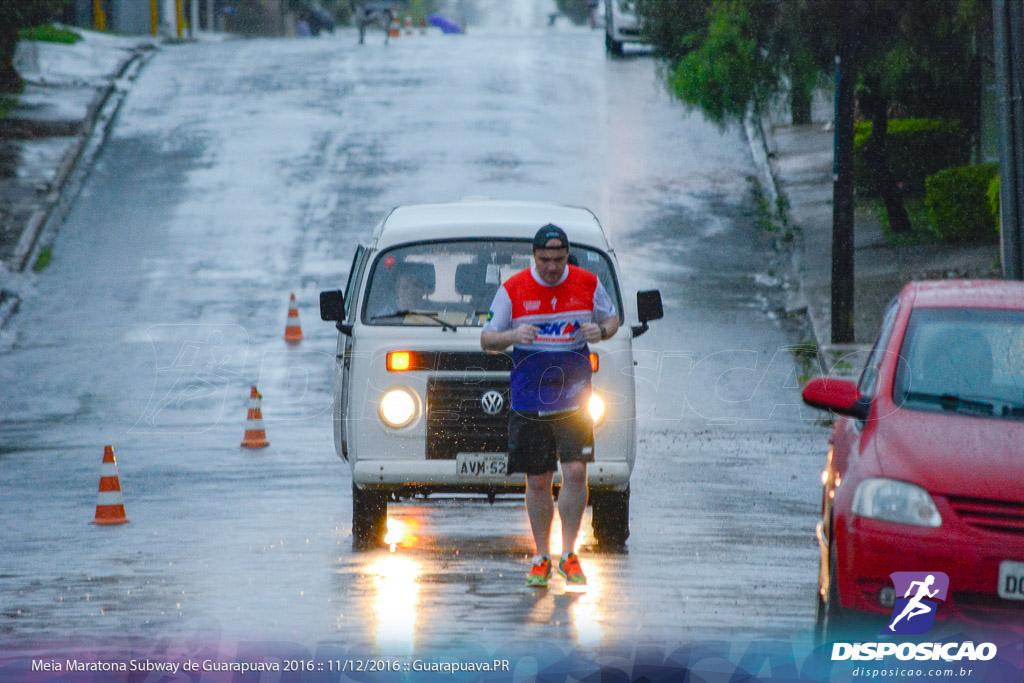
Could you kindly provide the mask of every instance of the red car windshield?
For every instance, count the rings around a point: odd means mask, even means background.
[[[894,400],[908,408],[918,410],[951,411],[965,414],[1024,420],[1024,311],[983,309],[922,308],[912,311],[901,349],[894,385]]]

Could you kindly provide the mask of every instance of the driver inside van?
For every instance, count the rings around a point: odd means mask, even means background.
[[[430,292],[427,286],[427,282],[410,269],[404,269],[398,272],[398,280],[396,288],[397,310],[421,310],[426,302],[426,298]]]
[[[434,273],[432,264],[402,261],[396,261],[391,257],[387,257],[383,263],[385,270],[377,276],[380,282],[375,285],[374,296],[374,304],[371,310],[375,310],[377,316],[390,316],[403,311],[419,311],[429,304],[426,299],[434,290]]]

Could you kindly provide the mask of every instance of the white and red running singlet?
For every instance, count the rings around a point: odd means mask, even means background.
[[[587,343],[579,335],[580,326],[587,322],[600,322],[616,314],[611,299],[595,275],[584,269],[569,265],[560,282],[554,285],[544,283],[533,267],[509,278],[497,291],[484,330],[504,331],[523,324],[533,325],[540,330],[532,345],[513,347],[513,369],[511,375],[511,400],[513,409],[519,411],[553,412],[570,410],[580,407],[582,398],[588,395],[592,374]]]

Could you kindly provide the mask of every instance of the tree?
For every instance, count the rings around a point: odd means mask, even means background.
[[[61,13],[68,0],[0,0],[0,92],[15,92],[21,89],[21,80],[13,65],[19,29],[35,26],[55,20]]]
[[[973,44],[981,9],[977,0],[935,0],[922,4],[914,0],[874,0],[858,4],[859,85],[857,90],[858,104],[863,116],[872,122],[872,133],[866,144],[865,155],[879,193],[885,205],[891,229],[898,233],[910,232],[911,226],[905,208],[902,189],[897,185],[887,162],[886,143],[890,111],[895,108],[910,116],[958,119],[974,133],[978,103],[977,80],[978,66]]]
[[[715,2],[709,10],[710,23],[704,36],[698,39],[696,34],[691,34],[683,40],[683,45],[693,47],[679,62],[672,71],[670,84],[672,89],[684,102],[697,103],[709,118],[721,124],[731,119],[742,119],[751,101],[759,103],[767,100],[767,92],[778,80],[771,67],[762,59],[753,19],[741,1]]]
[[[743,118],[750,103],[759,108],[781,93],[788,93],[794,122],[809,121],[811,92],[817,80],[831,75],[838,42],[834,18],[839,8],[849,8],[858,29],[856,36],[858,91],[861,114],[874,122],[866,156],[895,231],[910,229],[901,192],[894,182],[886,160],[887,125],[890,112],[896,109],[906,115],[957,118],[972,132],[976,128],[978,100],[977,65],[973,44],[984,0],[725,0],[701,1],[641,0],[638,6],[647,33],[667,61],[666,76],[671,89],[680,99],[721,123]],[[696,15],[697,8],[705,8],[704,19]]]
[[[708,12],[713,0],[695,0],[684,2],[667,2],[663,0],[638,0],[636,7],[637,14],[642,20],[645,39],[653,45],[661,56],[670,64],[676,64],[698,44],[707,33],[709,22]]]
[[[656,0],[640,0],[637,5],[647,39],[667,62],[670,84],[687,90],[687,96],[680,93],[681,99],[702,109],[713,119],[721,123],[744,115],[750,102],[760,106],[782,91],[789,95],[794,123],[810,123],[811,94],[820,77],[822,57],[815,52],[817,30],[805,24],[816,4],[808,0],[698,0],[683,2]],[[705,103],[700,95],[708,95],[712,98]]]

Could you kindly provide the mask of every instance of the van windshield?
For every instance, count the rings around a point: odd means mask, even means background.
[[[362,323],[370,325],[411,326],[460,326],[480,327],[486,322],[490,306],[500,285],[517,272],[532,266],[532,244],[526,240],[454,240],[408,244],[382,251],[376,258],[371,268],[362,313]],[[614,302],[618,318],[622,319],[621,299],[614,273],[608,256],[594,249],[573,245],[570,250],[570,262],[595,274]]]

